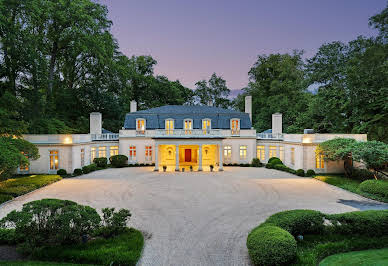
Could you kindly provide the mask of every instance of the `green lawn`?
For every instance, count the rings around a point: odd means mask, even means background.
[[[340,266],[344,265],[361,266],[379,266],[388,265],[388,248],[383,249],[377,249],[361,251],[345,253],[338,254],[330,256],[324,259],[319,265],[322,266]]]
[[[80,264],[62,263],[51,262],[37,261],[11,261],[13,262],[7,261],[0,261],[0,265],[11,266],[16,266],[20,265],[27,266],[35,266],[48,265],[52,265],[57,266],[55,265],[66,266],[89,266],[85,264]]]
[[[341,188],[368,198],[388,203],[388,198],[378,195],[368,193],[360,190],[359,186],[362,181],[357,180],[353,179],[347,178],[341,175],[318,175],[314,177],[316,179],[327,183]]]
[[[27,193],[39,188],[53,183],[58,181],[62,179],[59,175],[28,175],[30,176],[25,176],[9,179],[5,181],[0,181],[0,204],[13,198]]]

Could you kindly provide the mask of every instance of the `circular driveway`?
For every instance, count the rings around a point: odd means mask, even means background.
[[[105,207],[128,208],[132,214],[130,225],[144,231],[146,240],[140,265],[250,265],[249,259],[245,243],[247,235],[251,229],[266,219],[269,215],[283,210],[296,209],[313,209],[328,213],[359,210],[343,203],[373,202],[359,196],[310,178],[303,178],[283,172],[262,168],[225,167],[225,172],[209,172],[161,173],[153,172],[151,167],[131,168],[109,169],[95,172],[75,178],[65,179],[4,204],[0,208],[0,218],[15,208],[20,209],[23,203],[44,198],[53,198],[68,199],[100,209]]]

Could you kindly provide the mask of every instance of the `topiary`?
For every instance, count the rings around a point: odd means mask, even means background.
[[[258,158],[253,158],[251,164],[252,167],[262,167],[262,164]]]
[[[366,180],[359,185],[359,188],[361,191],[376,195],[384,197],[388,200],[388,181],[382,180]]]
[[[296,257],[297,245],[296,241],[292,235],[286,231],[278,227],[274,226],[261,226],[256,228],[248,235],[247,242],[247,246],[250,258],[255,265],[263,265],[267,266],[276,265],[287,265],[291,263]]]
[[[89,166],[86,166],[82,167],[82,172],[85,174],[87,174],[91,172],[91,170]]]
[[[59,169],[57,172],[57,174],[63,176],[61,175],[66,175],[67,173],[68,172],[64,169]]]
[[[112,166],[118,168],[123,167],[127,165],[128,157],[124,155],[113,155],[115,156],[111,156],[109,159]]]
[[[308,234],[318,234],[323,232],[325,228],[324,223],[324,214],[318,211],[312,210],[290,210],[277,213],[269,217],[264,223],[277,226],[287,231],[294,236]]]
[[[97,158],[94,158],[93,163],[97,165],[95,166],[102,168],[106,168],[107,166],[107,158],[105,157],[101,157]]]
[[[270,163],[274,165],[279,164],[283,164],[283,163],[279,158],[275,157],[271,157],[268,161],[268,163]]]
[[[297,170],[296,171],[296,175],[303,177],[305,176],[305,171],[303,169],[299,169]]]
[[[315,171],[311,169],[309,169],[308,171],[307,169],[306,176],[310,177],[314,175],[315,175]]]
[[[87,167],[89,167],[91,172],[98,170],[97,169],[97,165],[93,163],[94,164],[91,164]]]
[[[265,166],[265,168],[269,169],[273,169],[274,167],[274,165],[270,163],[267,163]]]
[[[82,169],[78,168],[77,168],[75,169],[74,170],[73,175],[78,176],[78,175],[82,175],[83,173]]]

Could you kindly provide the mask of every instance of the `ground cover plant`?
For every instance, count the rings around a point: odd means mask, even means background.
[[[377,249],[351,252],[338,254],[330,256],[324,259],[319,265],[322,266],[331,266],[354,265],[358,265],[361,263],[364,265],[388,265],[388,248],[383,249]]]
[[[102,219],[94,208],[78,204],[72,201],[53,199],[43,199],[24,204],[21,211],[14,210],[0,221],[0,244],[6,244],[17,245],[20,252],[32,259],[37,260],[73,263],[86,263],[102,265],[135,265],[140,257],[144,242],[142,233],[133,228],[128,228],[127,224],[131,216],[130,210],[122,209],[117,211],[113,208],[106,208],[102,210],[103,215]]]
[[[17,177],[0,182],[0,203],[7,201],[15,197],[25,194],[34,190],[53,183],[58,181],[62,179],[59,175],[30,175],[26,176]]]
[[[247,239],[247,246],[252,262],[256,265],[317,265],[321,260],[330,255],[339,253],[376,248],[383,248],[388,247],[388,210],[374,211],[360,211],[338,214],[325,214],[318,211],[308,210],[293,210],[277,213],[271,216],[263,223],[252,230]],[[278,242],[280,238],[287,239],[282,242]],[[292,238],[286,237],[288,233]],[[273,249],[266,249],[267,246]],[[292,248],[296,244],[296,249]]]

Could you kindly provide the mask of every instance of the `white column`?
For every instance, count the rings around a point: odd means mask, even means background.
[[[202,171],[202,144],[199,144],[199,164],[198,171]]]
[[[265,160],[264,161],[265,163],[268,162],[269,158],[269,145],[264,145],[265,151]]]
[[[223,157],[222,144],[219,144],[219,171],[223,171]]]
[[[177,143],[176,148],[176,166],[175,171],[179,171],[179,146]]]
[[[154,171],[159,171],[159,153],[158,155],[159,151],[158,146],[160,145],[156,144],[155,145],[155,166]]]

